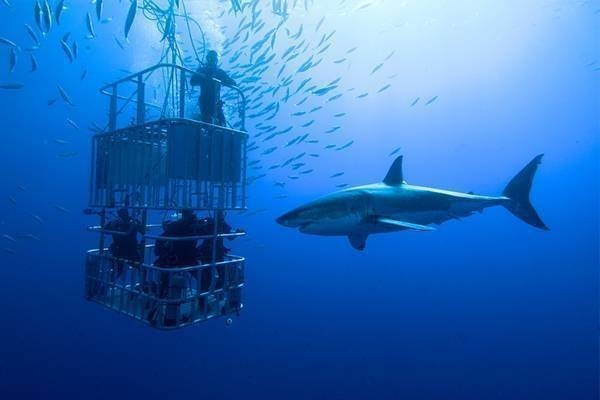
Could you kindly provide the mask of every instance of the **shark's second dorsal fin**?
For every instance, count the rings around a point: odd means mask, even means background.
[[[390,168],[386,176],[383,181],[386,185],[395,186],[393,185],[399,185],[405,183],[403,179],[403,169],[402,171],[403,156],[398,156]]]

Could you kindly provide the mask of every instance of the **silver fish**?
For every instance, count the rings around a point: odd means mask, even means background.
[[[11,242],[17,242],[17,240],[13,237],[7,234],[3,234],[2,237],[4,239]]]
[[[115,40],[118,46],[123,50],[125,50],[125,48],[123,44],[118,40],[119,39],[115,37]]]
[[[12,48],[10,49],[9,60],[9,71],[12,73],[15,69],[17,61],[17,56],[15,51],[14,48]]]
[[[377,93],[380,93],[386,90],[391,87],[391,84],[388,84],[384,86],[380,89],[379,89]]]
[[[71,49],[67,43],[62,39],[61,38],[60,43],[62,48],[68,59],[70,63],[73,63],[74,59],[74,57]]]
[[[438,97],[437,95],[435,96],[425,103],[426,106],[432,104]]]
[[[38,0],[36,0],[36,1],[34,5],[34,19],[38,28],[40,32],[44,33],[44,31],[42,27],[42,10]]]
[[[398,153],[401,149],[401,147],[399,147],[395,149],[388,155],[391,156],[392,156]]]
[[[44,29],[44,33],[49,33],[52,27],[52,13],[50,7],[50,6],[47,0],[45,0],[44,3],[42,10],[42,18]]]
[[[376,72],[383,67],[384,64],[382,63],[378,65],[371,71],[370,75],[372,75]]]
[[[34,42],[34,44],[37,48],[40,44],[39,40],[33,29],[27,24],[25,24],[26,29],[29,35],[32,39]]]
[[[69,125],[78,130],[80,129],[77,123],[76,123],[72,120],[67,118],[66,121]]]
[[[0,44],[8,45],[9,46],[13,48],[18,48],[17,44],[14,42],[10,40],[3,37],[0,37]]]
[[[95,38],[95,33],[91,16],[89,12],[86,15],[86,24],[88,31],[89,34],[91,38]]]
[[[63,213],[70,213],[70,209],[69,211],[67,208],[57,205],[55,205],[55,208],[59,211]]]
[[[33,234],[29,233],[25,234],[21,234],[17,235],[18,238],[23,239],[32,239],[38,241],[42,240],[37,236]]]
[[[137,10],[137,0],[133,0],[131,3],[128,13],[126,21],[124,30],[125,36],[125,38],[128,38],[128,36],[134,22]]]
[[[25,87],[23,86],[25,85],[18,83],[9,83],[7,84],[0,84],[0,89],[7,90],[19,90]]]
[[[62,99],[68,104],[72,106],[74,106],[74,105],[70,98],[64,89],[59,85],[57,85],[57,88]]]
[[[33,54],[30,54],[31,66],[31,72],[33,72],[37,71],[38,67],[38,64],[36,59]]]
[[[97,19],[99,22],[102,18],[103,4],[103,0],[96,0],[96,11]]]
[[[316,32],[319,30],[325,19],[325,17],[324,15],[318,23],[315,29],[315,33]]]
[[[60,0],[55,9],[55,18],[57,25],[60,25],[60,21],[62,14],[62,13],[64,10],[64,0]]]
[[[342,146],[336,149],[336,150],[341,151],[339,150],[343,150],[351,146],[354,142],[355,141],[351,141]]]
[[[73,41],[72,48],[72,53],[74,58],[76,59],[78,56],[78,46],[77,41]]]

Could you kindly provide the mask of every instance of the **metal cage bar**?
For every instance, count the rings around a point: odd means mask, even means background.
[[[171,209],[175,208],[245,210],[246,176],[245,166],[247,133],[188,119],[169,119],[144,124],[93,136],[93,157],[95,164],[92,168],[90,202],[90,207],[115,207],[119,206],[144,207],[151,209]]]
[[[228,256],[224,262],[177,268],[162,268],[143,263],[136,263],[112,257],[107,251],[91,250],[86,254],[85,293],[87,299],[158,329],[177,329],[213,318],[226,315],[239,313],[241,306],[241,292],[244,285],[244,257]],[[147,252],[153,247],[147,246]]]
[[[189,90],[186,79],[199,73],[176,64],[160,63],[106,85],[99,89],[101,93],[110,97],[109,130],[113,131],[118,128],[117,117],[131,103],[134,96],[136,96],[138,122],[146,119],[146,107],[140,107],[141,104],[150,108],[162,110],[161,117],[166,118],[185,118],[185,109],[186,91]],[[156,73],[171,74],[173,79],[169,79],[166,83],[163,106],[158,105],[147,101],[144,90],[140,94],[140,82],[144,83]],[[245,116],[247,100],[242,90],[235,86],[229,85],[211,76],[211,79],[225,87],[233,90],[238,98],[238,113],[240,120],[240,129],[245,132]],[[118,87],[133,83],[137,86],[129,97],[118,94]],[[123,106],[118,111],[118,99],[123,101]],[[164,109],[171,107],[171,112],[166,113]],[[179,79],[176,78],[179,73]]]

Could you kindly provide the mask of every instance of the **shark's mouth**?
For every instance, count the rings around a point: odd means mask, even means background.
[[[309,227],[313,224],[312,220],[311,222],[307,222],[302,224],[298,226],[298,231],[302,233],[305,233]]]

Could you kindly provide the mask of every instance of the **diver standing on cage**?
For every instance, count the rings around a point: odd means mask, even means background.
[[[207,52],[206,59],[206,64],[198,69],[196,74],[191,79],[190,84],[193,86],[200,86],[201,90],[199,101],[202,122],[223,126],[227,126],[223,110],[223,103],[220,98],[221,85],[232,86],[236,86],[235,81],[224,71],[218,67],[218,55],[216,51],[212,50]]]

